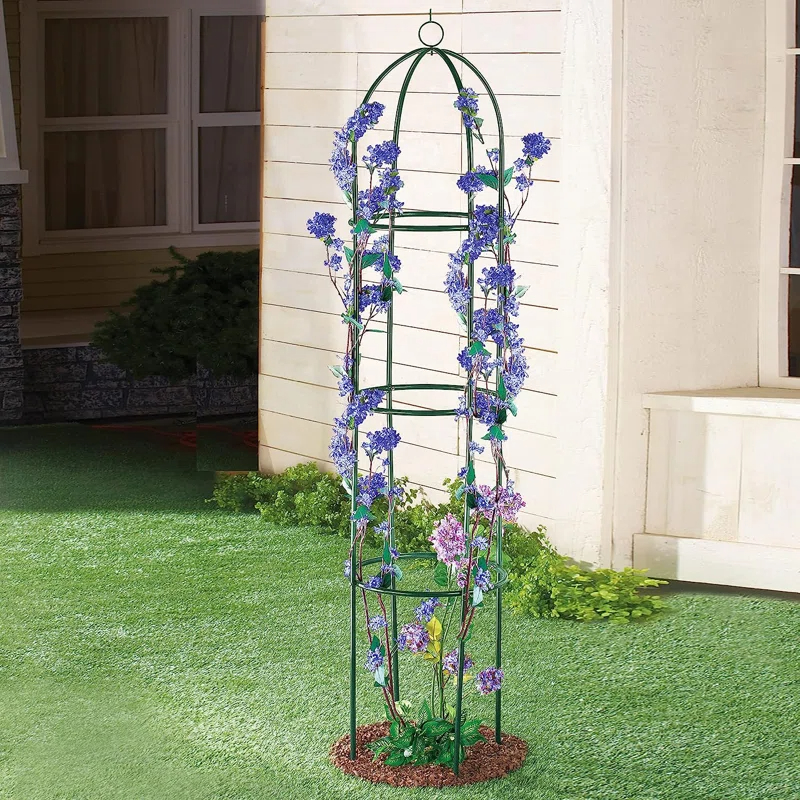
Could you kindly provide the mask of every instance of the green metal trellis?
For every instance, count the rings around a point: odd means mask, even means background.
[[[368,103],[386,77],[405,62],[411,60],[399,93],[393,129],[393,141],[398,144],[406,95],[414,73],[426,55],[437,56],[443,61],[453,79],[457,92],[464,88],[455,63],[459,62],[471,71],[483,87],[492,104],[499,136],[498,174],[503,177],[505,169],[504,134],[500,109],[493,91],[480,71],[463,55],[439,47],[444,37],[444,29],[429,13],[429,19],[420,26],[418,35],[423,46],[405,54],[388,66],[376,79],[363,98],[362,104]],[[391,597],[390,627],[394,642],[398,636],[397,597],[427,598],[436,597],[459,598],[462,625],[468,611],[461,590],[448,591],[438,588],[416,591],[397,589],[394,574],[389,587],[373,589],[356,579],[356,569],[351,569],[350,668],[350,759],[356,759],[356,641],[357,591],[370,591]],[[360,339],[354,336],[352,384],[356,393],[366,388],[385,391],[385,405],[376,409],[376,413],[386,414],[388,428],[393,426],[394,416],[430,417],[455,415],[455,409],[415,409],[394,407],[394,393],[407,390],[464,392],[464,385],[424,383],[395,384],[393,380],[393,353],[394,299],[387,312],[387,334],[385,382],[382,386],[361,387],[359,380]],[[398,224],[395,211],[390,212],[388,221],[374,225],[375,229],[388,231],[388,251],[394,254],[396,233],[469,231],[468,221],[474,210],[474,197],[470,193],[467,211],[406,210],[402,212]],[[493,590],[496,594],[495,639],[495,667],[502,666],[502,588],[508,580],[502,565],[503,558],[502,543],[503,523],[499,515],[496,521],[496,560],[488,564],[496,573]],[[458,672],[454,726],[456,743],[460,742],[465,651],[465,640],[458,638]],[[468,336],[473,330],[475,268],[470,260],[467,275],[470,293],[466,316]],[[499,180],[497,206],[499,219],[498,252],[502,252],[505,205],[503,183]],[[362,284],[361,271],[354,259],[351,271],[355,307],[358,308]],[[474,169],[473,131],[465,126],[467,171]],[[501,690],[495,693],[495,740],[501,742]],[[394,658],[392,668],[394,700],[400,700],[399,659]],[[466,467],[470,467],[473,456],[469,446],[473,440],[473,422],[471,416],[467,420]],[[357,505],[358,459],[357,454],[352,479],[352,510],[355,515]],[[438,28],[438,40],[433,45],[425,42],[423,32],[428,25]],[[394,453],[390,451],[388,469],[389,489],[394,486]],[[503,483],[502,451],[494,474],[497,487]],[[354,222],[357,218],[357,176],[352,193],[352,213]],[[400,559],[425,559],[435,557],[430,553],[401,554]],[[389,545],[394,548],[394,519],[390,511],[389,526]],[[456,745],[452,770],[459,772],[460,748]],[[473,388],[470,382],[467,387],[467,408],[473,406]],[[468,530],[470,510],[465,494],[464,527]],[[358,455],[359,431],[357,426],[353,435],[353,448]],[[357,535],[357,523],[353,521],[351,529],[351,548]],[[357,164],[357,141],[352,146],[352,163]],[[379,559],[364,560],[363,564],[380,563]],[[353,250],[358,247],[357,236],[353,237]]]

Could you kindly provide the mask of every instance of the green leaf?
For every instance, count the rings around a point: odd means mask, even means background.
[[[490,355],[488,351],[482,342],[476,341],[470,346],[469,351],[469,355],[474,357],[480,355]]]
[[[442,562],[437,562],[433,575],[434,581],[438,586],[447,586],[448,582],[448,567]]]
[[[507,396],[507,390],[504,379],[502,375],[500,375],[497,388],[498,396],[501,400],[505,400]]]
[[[481,438],[485,440],[503,441],[505,437],[504,436],[502,429],[499,425],[492,425],[490,428],[488,433]]]
[[[354,253],[353,249],[350,248],[346,246],[344,248],[345,253],[348,263],[351,263],[353,258]]]
[[[344,377],[344,371],[342,367],[338,365],[332,365],[328,367],[332,373],[338,378]]]
[[[366,220],[362,219],[354,226],[353,231],[355,234],[370,233],[374,233],[375,230]]]
[[[342,314],[342,319],[346,322],[353,325],[360,330],[363,330],[364,325],[353,317],[346,314]]]
[[[384,704],[385,712],[386,719],[392,723],[396,723],[392,714],[390,706],[388,704]]]
[[[437,738],[452,731],[453,729],[453,724],[449,721],[438,718],[436,719],[431,719],[423,725],[423,730],[426,736],[429,737]]]
[[[507,413],[506,409],[500,409],[497,413],[497,421],[498,425],[504,425],[507,420]]]
[[[434,718],[427,700],[423,700],[423,702],[419,710],[418,714],[418,718],[422,724],[423,723],[429,721]]]
[[[378,650],[380,647],[380,640],[377,635],[373,635],[371,641],[370,650]]]
[[[368,507],[364,505],[360,505],[353,516],[354,520],[357,521],[364,519],[370,520],[375,519],[374,514],[373,516]]]
[[[517,407],[515,403],[512,399],[509,399],[506,401],[508,406],[508,410],[510,410],[513,416],[517,416]]]
[[[477,178],[485,185],[490,188],[494,189],[498,189],[499,184],[498,183],[497,177],[491,174],[479,173],[475,173]]]
[[[485,557],[484,556],[480,556],[477,561],[477,566],[479,569],[486,570],[487,568],[487,562]]]
[[[484,121],[484,119],[479,117],[474,117],[474,121],[477,127],[479,128],[483,125]]]
[[[521,298],[527,293],[531,286],[517,286],[514,293],[517,298]]]
[[[405,290],[403,286],[397,278],[394,278],[393,282],[394,284],[395,290],[398,294],[402,294]]]
[[[389,735],[392,740],[396,740],[400,733],[400,725],[399,721],[395,719],[391,722]],[[388,710],[388,704],[387,707]]]
[[[389,766],[401,766],[405,764],[407,760],[402,751],[398,751],[389,755],[385,760],[385,764]]]
[[[392,297],[392,288],[387,286],[382,289],[381,295],[381,299],[383,302],[387,302],[391,301]]]
[[[508,185],[512,179],[513,173],[513,166],[508,168],[504,172],[504,185]]]
[[[382,559],[384,563],[389,564],[391,563],[391,556],[390,549],[388,541],[384,541],[384,543],[382,555]]]
[[[362,269],[373,265],[385,256],[383,253],[366,253],[362,256],[361,263]]]
[[[476,478],[474,463],[470,461],[467,471],[465,481],[468,484],[472,484],[475,482]]]

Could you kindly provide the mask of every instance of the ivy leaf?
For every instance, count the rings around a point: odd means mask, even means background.
[[[362,256],[361,263],[362,269],[373,265],[379,261],[385,255],[382,253],[366,253]]]
[[[470,346],[469,351],[469,355],[474,357],[480,355],[490,355],[489,352],[481,341],[476,341]]]
[[[507,438],[502,429],[499,425],[492,425],[486,435],[482,437],[483,440],[496,441],[503,441]]]
[[[508,185],[512,179],[513,173],[513,166],[508,168],[504,172],[504,185]]]
[[[492,189],[498,189],[498,180],[496,176],[492,174],[480,173],[475,173],[477,178],[486,186]]]
[[[446,586],[448,583],[448,570],[446,565],[442,562],[438,562],[433,573],[434,582],[439,586]]]
[[[360,219],[353,229],[353,233],[358,235],[364,233],[373,233],[376,231],[365,219]]]

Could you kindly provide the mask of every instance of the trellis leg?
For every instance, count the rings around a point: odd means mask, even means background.
[[[356,587],[354,581],[351,581],[350,650],[350,760],[356,760]],[[354,566],[351,562],[351,576]]]
[[[464,639],[460,637],[458,649],[458,681],[456,689],[456,711],[454,723],[454,735],[455,739],[454,744],[453,769],[454,773],[458,776],[459,771],[461,748],[460,744],[461,738],[461,724],[464,674],[465,644]],[[464,600],[462,595],[461,603],[462,611],[462,621],[464,614]]]

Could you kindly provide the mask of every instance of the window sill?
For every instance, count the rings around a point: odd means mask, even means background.
[[[24,243],[22,257],[87,252],[111,252],[137,250],[167,249],[171,246],[179,248],[213,248],[224,247],[237,248],[245,246],[258,247],[260,234],[258,230],[241,230],[237,231],[191,233],[155,233],[151,234],[141,233],[127,236],[113,235],[84,238],[70,238],[46,240],[26,247]]]
[[[656,393],[644,394],[643,405],[647,409],[674,411],[688,411],[698,413],[800,420],[800,390],[762,387],[742,387],[726,389]]]
[[[10,169],[0,169],[0,185],[19,185],[28,183],[28,170]]]

